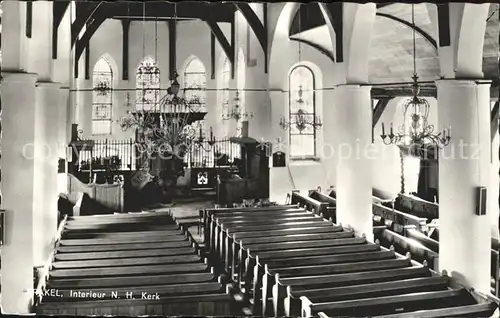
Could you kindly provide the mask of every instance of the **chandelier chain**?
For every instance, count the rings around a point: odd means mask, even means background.
[[[451,127],[440,132],[434,132],[434,126],[428,123],[428,118],[430,110],[430,105],[426,99],[419,97],[420,90],[416,65],[416,36],[415,7],[413,3],[411,13],[412,13],[413,57],[413,62],[414,72],[412,78],[412,96],[403,103],[403,121],[395,135],[393,128],[393,124],[391,123],[389,135],[385,133],[384,123],[382,123],[382,134],[380,135],[384,144],[388,145],[393,144],[403,147],[413,146],[424,147],[436,147],[441,148],[449,144],[451,137]],[[407,114],[410,109],[412,114]]]

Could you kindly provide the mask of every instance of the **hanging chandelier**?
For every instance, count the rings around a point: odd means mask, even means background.
[[[413,82],[411,86],[412,96],[403,103],[403,124],[400,125],[396,133],[394,133],[393,125],[391,122],[389,134],[386,135],[384,123],[382,123],[382,133],[380,136],[384,144],[388,145],[393,144],[402,147],[416,146],[419,148],[427,147],[432,148],[442,148],[448,145],[451,139],[451,127],[440,132],[435,131],[435,126],[428,123],[428,118],[430,111],[430,106],[426,99],[419,97],[420,89],[418,82],[418,77],[416,69],[416,54],[415,21],[414,5],[412,4],[413,47],[413,67],[414,73],[412,77]]]
[[[165,157],[173,156],[184,159],[185,154],[195,145],[208,151],[216,143],[211,128],[209,141],[204,137],[201,125],[198,135],[192,124],[204,119],[206,112],[201,112],[199,98],[195,96],[188,99],[183,96],[179,96],[180,85],[177,79],[178,75],[175,69],[172,73],[170,86],[167,90],[167,94],[152,103],[146,99],[147,91],[142,92],[142,100],[135,104],[143,107],[134,111],[128,111],[126,116],[121,118],[119,124],[123,131],[134,130],[137,136],[136,145],[140,152],[149,155],[158,154]],[[159,69],[152,63],[141,68],[144,76],[154,76],[159,77]],[[157,28],[155,22],[155,52],[157,49]],[[174,19],[176,23],[176,7],[174,3]],[[143,38],[143,53],[145,51]],[[144,107],[146,103],[148,107]]]
[[[206,112],[199,112],[199,102],[192,98],[187,99],[178,95],[180,86],[176,78],[167,90],[167,94],[161,98],[152,108],[133,111],[128,111],[126,116],[121,119],[119,124],[123,131],[133,130],[137,131],[142,138],[137,141],[143,147],[142,151],[150,155],[154,153],[166,153],[183,157],[190,147],[197,146],[209,151],[215,143],[212,128],[210,128],[210,139],[204,138],[201,126],[198,133],[192,125],[193,123],[201,120],[205,117]]]
[[[303,86],[299,85],[298,93],[298,97],[296,100],[296,107],[299,109],[294,113],[289,113],[289,121],[284,117],[281,118],[279,124],[283,130],[287,130],[293,127],[301,134],[310,128],[317,130],[322,126],[321,118],[313,113],[310,113],[305,110],[307,106],[303,98]],[[301,45],[300,36],[302,31],[301,26],[301,15],[299,7],[298,16],[299,29],[298,36],[299,34],[298,49],[298,60],[299,64],[302,61],[301,56]]]
[[[226,114],[222,114],[222,119],[225,120],[231,120],[233,119],[238,122],[241,120],[244,121],[253,118],[253,113],[248,113],[240,108],[240,104],[239,91],[236,92],[236,97],[234,98],[235,104],[231,110],[231,111]]]
[[[301,135],[309,127],[316,130],[322,126],[321,118],[305,111],[304,106],[305,103],[302,97],[303,93],[302,85],[300,85],[298,92],[298,98],[296,101],[298,109],[296,113],[290,115],[290,120],[287,121],[285,117],[281,117],[279,124],[282,129],[286,130],[291,127],[295,127]]]

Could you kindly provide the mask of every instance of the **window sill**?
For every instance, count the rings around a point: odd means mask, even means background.
[[[291,157],[290,160],[290,165],[293,166],[301,166],[312,165],[316,165],[320,164],[320,160],[321,161],[319,157],[314,157],[310,156],[312,157]]]
[[[294,162],[297,161],[299,162],[304,161],[310,161],[319,162],[320,160],[320,158],[315,156],[302,156],[298,157],[290,157],[290,161]]]

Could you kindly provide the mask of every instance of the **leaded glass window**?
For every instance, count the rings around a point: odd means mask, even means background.
[[[113,75],[111,67],[106,58],[101,57],[94,66],[93,75],[93,95],[92,118],[92,135],[106,135],[111,134],[112,111],[113,101]]]
[[[289,89],[289,121],[294,121],[295,116],[297,116],[300,109],[310,122],[314,122],[316,114],[315,95],[315,81],[313,72],[307,66],[299,65],[292,70],[290,74]],[[290,157],[316,156],[316,131],[314,127],[310,125],[303,130],[299,130],[295,125],[291,125],[289,129],[289,137]]]
[[[154,59],[150,57],[145,57],[137,69],[136,76],[136,108],[139,110],[151,110],[157,108],[160,98],[160,71]]]
[[[204,108],[206,104],[206,73],[205,68],[201,61],[197,58],[192,58],[187,65],[184,71],[184,95],[186,99],[194,104],[198,104],[200,108]]]

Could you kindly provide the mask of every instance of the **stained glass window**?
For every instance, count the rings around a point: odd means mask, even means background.
[[[113,104],[113,74],[110,65],[105,58],[101,57],[94,66],[93,75],[93,95],[92,118],[92,135],[106,135],[111,134],[112,106]]]
[[[139,110],[151,110],[155,108],[158,104],[160,99],[160,71],[156,64],[155,60],[150,57],[145,57],[137,69],[136,76],[136,108]]]
[[[204,108],[206,104],[206,72],[204,66],[198,58],[192,58],[187,65],[184,71],[184,95],[187,100],[197,103],[202,108]]]
[[[289,121],[294,121],[295,117],[298,113],[300,109],[311,123],[313,122],[316,115],[315,94],[315,81],[313,72],[307,66],[299,65],[292,70],[290,74],[289,89]],[[289,138],[290,156],[295,157],[312,156],[316,156],[316,130],[311,126],[307,126],[305,130],[299,131],[295,125],[291,125],[289,129]]]
[[[201,61],[198,58],[194,57],[188,63],[184,71],[184,96],[191,104],[196,110],[202,111],[206,111],[206,73],[205,68]],[[199,132],[200,126],[204,135],[206,135],[205,121],[201,120],[196,122],[191,125]]]

